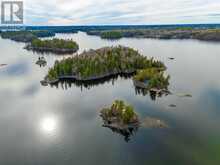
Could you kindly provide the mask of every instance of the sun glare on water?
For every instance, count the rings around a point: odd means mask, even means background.
[[[54,134],[56,132],[58,124],[57,121],[58,120],[54,117],[46,117],[44,118],[43,118],[40,124],[40,127],[43,133],[44,132],[46,134]]]

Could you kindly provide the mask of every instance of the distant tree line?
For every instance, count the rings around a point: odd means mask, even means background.
[[[5,31],[7,32],[2,32],[0,33],[1,37],[5,39],[9,39],[20,42],[31,42],[31,41],[40,37],[50,37],[55,36],[55,33],[54,33],[50,31]]]
[[[106,39],[119,39],[123,37],[122,33],[118,31],[103,31],[105,32],[101,32],[101,38]]]

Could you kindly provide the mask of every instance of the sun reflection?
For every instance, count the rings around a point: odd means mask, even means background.
[[[48,116],[48,117],[43,118],[40,123],[40,127],[41,131],[45,133],[46,134],[53,134],[57,131],[58,123],[57,119],[56,118],[52,116]]]

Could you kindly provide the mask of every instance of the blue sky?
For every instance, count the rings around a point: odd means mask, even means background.
[[[100,25],[104,24],[106,25],[129,24],[170,24],[205,23],[220,23],[220,0],[24,0],[25,16],[25,24],[30,25]]]

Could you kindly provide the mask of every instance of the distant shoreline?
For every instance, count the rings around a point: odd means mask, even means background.
[[[85,32],[89,35],[99,36],[104,39],[111,39],[113,40],[123,38],[138,38],[161,39],[193,39],[203,41],[220,42],[220,24],[216,24],[186,24],[154,25],[95,25],[73,26],[24,26],[26,32],[42,31],[53,34],[58,33],[76,33],[80,31]],[[1,35],[5,34],[3,33],[4,26],[0,27]],[[26,35],[25,37],[27,41],[32,40],[32,37],[30,40]]]
[[[28,30],[41,30],[58,31],[58,33],[61,29],[61,31],[65,31],[67,32],[71,30],[78,31],[98,30],[106,30],[123,29],[137,28],[141,29],[161,28],[169,28],[184,27],[203,28],[209,29],[210,28],[220,28],[220,23],[212,23],[204,24],[200,23],[202,24],[156,24],[148,25],[144,24],[140,25],[141,24],[134,25],[136,24],[130,25],[89,25],[67,25],[61,26],[63,25],[55,26],[50,25],[44,26],[27,25],[25,26],[15,26],[11,27],[11,29],[18,28]],[[10,26],[0,26],[0,30],[5,29],[10,29]]]
[[[166,40],[175,39],[191,39],[203,41],[220,42],[220,28],[212,29],[196,29],[192,27],[177,27],[179,28],[169,29],[134,29],[122,30],[124,29],[118,30],[105,30],[101,31],[96,30],[87,32],[88,35],[92,35],[99,36],[104,39],[108,39],[112,40],[124,38],[139,38],[158,39],[162,39]]]

